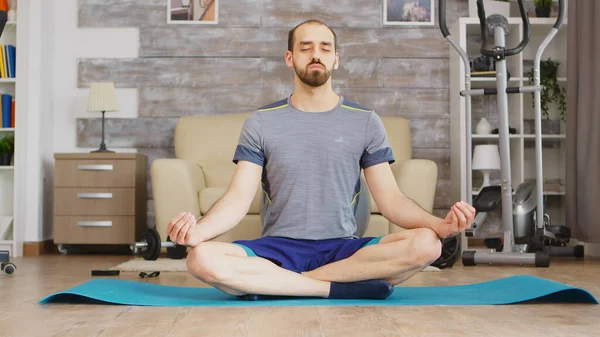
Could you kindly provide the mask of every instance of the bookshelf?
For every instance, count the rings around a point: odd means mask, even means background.
[[[11,257],[21,255],[22,248],[18,239],[15,217],[15,168],[15,155],[11,155],[9,162],[0,162],[0,250],[9,250]],[[0,99],[3,106],[7,103],[6,99],[10,99],[11,104],[9,112],[10,116],[3,115],[4,111],[0,108],[0,142],[7,137],[12,137],[15,139],[20,126],[14,123],[17,100],[17,80],[15,66],[17,62],[15,61],[10,65],[12,57],[7,60],[3,57],[0,57],[0,66],[4,66],[5,60],[8,65],[9,69],[0,70],[0,94],[5,95],[10,95],[10,98]],[[17,29],[18,25],[17,21],[8,21],[0,38],[0,45],[4,46],[10,45],[15,47],[15,55],[17,48],[17,42],[19,38]],[[7,49],[2,48],[3,52]]]
[[[467,200],[468,193],[476,197],[483,181],[482,175],[479,171],[466,172],[466,102],[459,92],[465,88],[465,70],[462,60],[450,45],[450,66],[451,184],[451,200]],[[560,112],[557,106],[553,103],[548,106],[549,121],[542,117],[542,146],[544,186],[544,198],[546,202],[546,212],[550,215],[552,224],[565,224],[565,179],[566,123],[560,120]],[[535,179],[535,147],[533,95],[527,94],[508,94],[508,116],[510,128],[516,128],[516,133],[510,135],[510,145],[511,173],[513,192],[523,181]],[[510,73],[509,86],[529,86],[528,73],[533,66],[533,61],[537,49],[555,22],[555,18],[533,18],[529,18],[531,26],[531,37],[524,51],[518,55],[507,57],[507,68]],[[478,144],[498,144],[498,134],[483,135],[475,134],[477,125],[484,116],[492,125],[492,129],[498,128],[498,114],[496,106],[496,96],[481,96],[472,98],[472,133],[471,137],[472,149]],[[450,31],[453,38],[467,53],[470,59],[480,55],[481,40],[479,18],[464,17],[458,19]],[[565,24],[545,50],[541,61],[549,59],[560,62],[557,78],[560,86],[566,88],[567,57],[566,46],[567,32],[565,19]],[[501,209],[497,208],[488,218],[481,229],[473,239],[498,238],[502,237]],[[520,17],[508,18],[511,33],[506,38],[507,49],[514,47],[522,40],[523,24]],[[471,88],[495,88],[496,78],[471,78]],[[491,184],[500,184],[500,171],[491,175]],[[472,191],[467,191],[466,181],[468,173],[472,175]],[[468,248],[469,240],[463,233],[461,242],[464,249]]]

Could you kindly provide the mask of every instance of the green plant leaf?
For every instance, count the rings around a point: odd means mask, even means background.
[[[558,67],[560,66],[560,62],[552,61],[550,57],[545,61],[540,61],[540,84],[542,88],[540,95],[542,115],[546,117],[549,121],[548,104],[555,103],[558,105],[560,112],[561,120],[566,121],[566,91],[558,82]],[[534,84],[533,70],[528,73],[528,77],[530,85]],[[534,95],[532,92],[532,106],[535,107]]]
[[[534,0],[534,6],[541,9],[544,8],[551,8],[553,4],[553,0]]]

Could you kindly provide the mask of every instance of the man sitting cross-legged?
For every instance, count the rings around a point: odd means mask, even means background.
[[[258,299],[270,296],[305,296],[329,298],[357,298],[384,299],[390,295],[394,285],[401,283],[437,259],[441,253],[441,239],[464,231],[473,221],[475,209],[464,202],[457,202],[443,220],[425,211],[400,191],[389,166],[395,161],[381,119],[374,111],[349,101],[332,90],[331,74],[339,65],[336,36],[328,26],[315,20],[300,24],[290,32],[285,61],[294,70],[295,88],[291,96],[257,110],[245,121],[233,159],[237,166],[227,191],[198,222],[191,213],[184,212],[172,219],[166,230],[172,242],[191,247],[187,257],[188,269],[195,277],[225,292],[247,299]],[[354,211],[359,197],[361,169],[380,212],[390,221],[407,230],[380,237],[357,238]],[[255,195],[258,184],[262,184],[264,193],[263,232],[260,238],[229,243],[208,241],[230,230],[240,222],[247,212]]]

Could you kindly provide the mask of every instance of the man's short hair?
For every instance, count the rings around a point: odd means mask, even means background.
[[[288,44],[288,51],[293,51],[294,41],[294,35],[297,28],[305,24],[313,23],[314,24],[320,24],[326,26],[332,33],[334,37],[334,51],[338,50],[337,40],[337,36],[333,29],[326,24],[321,21],[314,19],[310,19],[312,20],[307,20],[299,24],[289,31]]]

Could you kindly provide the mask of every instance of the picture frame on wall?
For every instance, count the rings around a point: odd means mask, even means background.
[[[395,25],[400,26],[404,25],[408,26],[423,25],[434,25],[434,16],[435,10],[434,6],[435,0],[383,0],[383,11],[384,25]]]
[[[167,4],[167,24],[218,24],[218,6],[219,0],[166,0]]]

